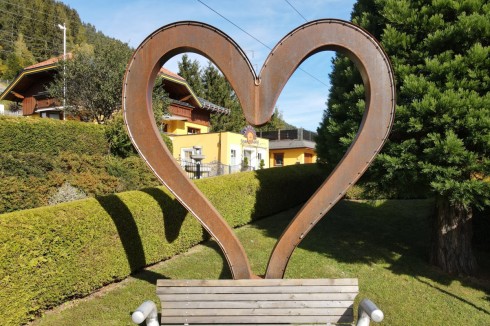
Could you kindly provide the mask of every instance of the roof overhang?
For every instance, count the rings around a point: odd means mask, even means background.
[[[293,149],[304,148],[308,149],[315,150],[316,146],[316,143],[312,141],[302,140],[270,140],[269,143],[269,149],[273,150],[276,149]]]
[[[15,78],[0,95],[0,100],[19,101],[21,92],[21,90],[26,88],[33,82],[33,78],[31,78],[31,75],[47,72],[56,69],[57,63],[47,65],[43,66],[29,69],[25,69],[19,74]]]
[[[172,99],[178,102],[189,102],[190,105],[196,107],[209,111],[224,114],[230,114],[230,110],[226,108],[221,107],[211,102],[204,99],[198,97],[191,88],[185,79],[177,75],[172,75],[168,73],[164,68],[160,72],[162,77],[169,83],[165,83],[165,89],[171,98]]]
[[[63,111],[63,107],[49,107],[51,108],[47,108],[39,109],[35,110],[36,113],[47,112],[52,111],[56,111],[58,112]]]
[[[163,119],[165,121],[187,121],[188,119],[188,118],[180,116],[170,115],[172,116],[164,116]]]

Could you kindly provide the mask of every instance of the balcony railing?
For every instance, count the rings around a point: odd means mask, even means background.
[[[178,161],[180,165],[184,170],[190,179],[197,179],[210,177],[223,175],[240,172],[256,170],[250,166],[245,167],[240,164],[236,165],[228,165],[215,161],[214,162],[197,164],[196,162],[192,161]]]

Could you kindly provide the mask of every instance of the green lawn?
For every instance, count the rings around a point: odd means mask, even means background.
[[[426,259],[429,241],[428,226],[432,203],[426,200],[410,200],[412,201],[342,202],[319,223],[296,250],[288,266],[286,278],[319,278],[358,277],[360,282],[360,294],[355,302],[366,296],[375,301],[385,313],[385,320],[381,325],[399,326],[443,325],[472,325],[479,326],[490,325],[490,283],[488,279],[465,278],[449,276],[428,265]],[[157,300],[155,293],[155,283],[158,278],[194,278],[201,279],[230,278],[230,273],[216,244],[211,241],[194,248],[187,253],[152,267],[118,284],[112,285],[88,298],[74,301],[47,313],[32,323],[32,325],[131,325],[130,314],[145,299]],[[293,209],[236,230],[251,260],[253,270],[258,274],[264,273],[269,253],[276,240],[295,212]],[[489,269],[489,253],[479,255],[481,269]]]

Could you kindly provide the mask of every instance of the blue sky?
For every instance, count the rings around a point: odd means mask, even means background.
[[[248,55],[257,72],[259,71],[270,50],[259,42],[207,7],[204,3],[272,49],[287,33],[305,22],[322,18],[333,18],[349,20],[353,5],[357,0],[192,0],[61,0],[66,4],[78,12],[82,21],[93,25],[104,34],[127,43],[135,48],[151,33],[160,27],[173,22],[185,20],[199,21],[212,25],[221,30],[234,39]],[[330,82],[328,75],[331,70],[332,51],[313,55],[300,66],[303,71],[297,70],[289,80],[276,105],[282,113],[285,120],[289,123],[315,132],[326,106]],[[164,64],[166,68],[177,72],[177,57]],[[207,59],[196,55],[190,57],[200,60],[202,68],[207,65]]]

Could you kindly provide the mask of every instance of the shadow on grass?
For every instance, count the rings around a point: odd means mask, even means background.
[[[469,305],[478,310],[490,316],[490,312],[487,310],[478,306],[471,302],[465,299],[455,295],[452,293],[440,288],[433,285],[428,282],[425,281],[418,277],[414,277],[420,282],[439,291],[440,292],[452,297],[460,301],[465,304]],[[488,300],[488,295],[486,299]]]
[[[363,264],[368,265],[383,261],[389,264],[389,270],[398,275],[409,275],[421,282],[443,293],[451,296],[489,315],[490,312],[461,297],[455,295],[425,281],[421,278],[427,278],[439,284],[447,286],[456,280],[467,286],[485,292],[490,298],[490,288],[487,281],[455,276],[444,273],[428,264],[428,256],[430,241],[430,219],[432,212],[433,204],[432,200],[389,200],[377,205],[373,203],[350,201],[343,201],[339,203],[321,220],[305,238],[298,247],[306,250],[320,253],[341,263],[352,264]],[[281,220],[270,221],[266,219],[255,223],[257,227],[263,229],[267,235],[276,239],[280,236],[294,214],[290,214]]]
[[[156,284],[157,280],[160,279],[168,279],[170,278],[162,274],[147,269],[143,269],[138,271],[131,275],[133,277],[137,279],[145,281],[151,284]]]

